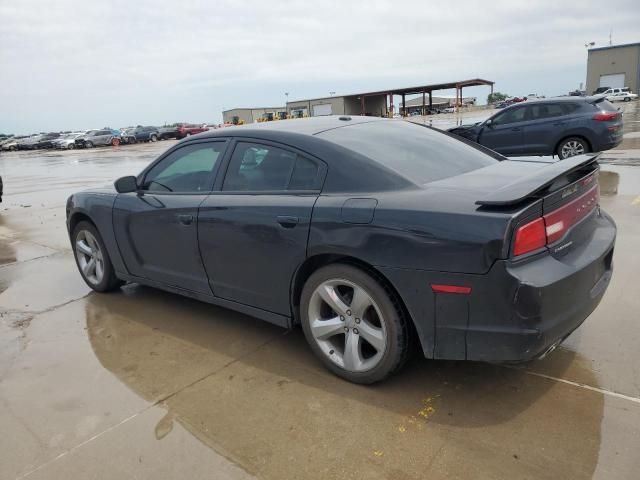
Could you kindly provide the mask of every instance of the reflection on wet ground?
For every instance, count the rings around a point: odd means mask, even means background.
[[[619,227],[613,282],[600,307],[561,347],[543,361],[516,368],[464,362],[434,362],[415,357],[399,375],[382,384],[368,387],[349,384],[328,374],[312,356],[299,330],[288,332],[245,315],[133,284],[109,295],[91,294],[77,273],[64,227],[64,207],[67,194],[82,186],[101,185],[121,175],[137,173],[169,143],[111,149],[0,157],[0,170],[7,194],[0,213],[0,452],[0,478],[260,478],[264,479],[337,478],[407,479],[442,478],[638,478],[640,438],[640,330],[636,275],[640,264],[640,182],[636,167],[605,167],[619,176],[618,195],[603,196],[603,207],[615,217]]]

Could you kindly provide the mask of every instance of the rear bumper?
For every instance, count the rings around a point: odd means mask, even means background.
[[[599,304],[609,284],[612,273],[612,259],[616,233],[616,227],[612,219],[603,213],[596,221],[596,227],[589,240],[561,258],[546,254],[526,262],[497,261],[486,275],[451,274],[435,272],[382,269],[401,295],[414,321],[426,356],[430,358],[495,362],[523,362],[541,356],[580,326]],[[432,292],[430,287],[433,283],[471,286],[472,290],[469,295]]]

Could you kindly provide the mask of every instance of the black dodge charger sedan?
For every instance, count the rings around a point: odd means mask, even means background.
[[[584,321],[600,301],[610,281],[616,229],[613,220],[599,208],[598,166],[596,156],[581,155],[556,163],[509,160],[485,148],[431,128],[399,120],[336,116],[290,120],[209,131],[177,143],[138,175],[120,178],[113,187],[72,194],[67,203],[67,224],[79,271],[90,287],[103,293],[127,282],[145,284],[237,310],[287,328],[300,324],[314,353],[334,373],[358,384],[380,381],[400,368],[415,340],[427,358],[507,362],[526,361],[548,353]]]

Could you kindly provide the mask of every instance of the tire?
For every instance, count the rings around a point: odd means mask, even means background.
[[[85,144],[85,148],[93,148],[94,145],[93,144],[91,141],[86,141]]]
[[[353,383],[370,384],[383,380],[401,368],[408,358],[410,350],[409,334],[410,330],[401,309],[391,293],[373,277],[361,269],[345,264],[333,264],[321,268],[312,274],[304,285],[300,303],[300,319],[305,336],[313,352],[328,369],[336,375]],[[327,295],[329,290],[336,295]],[[366,306],[361,309],[357,304]]]
[[[155,134],[150,136],[150,140],[151,142],[155,142],[157,141],[157,137]]]
[[[588,143],[583,139],[579,137],[568,137],[560,142],[556,151],[557,155],[561,160],[568,158],[572,156],[584,154],[589,152],[590,150]]]
[[[75,148],[75,144],[74,143],[70,143],[67,147],[68,150],[71,150]]]
[[[89,287],[98,292],[106,292],[111,291],[119,287],[123,282],[116,277],[114,269],[103,241],[98,231],[92,223],[85,221],[81,221],[74,229],[72,236],[72,246],[77,266],[82,278]],[[93,268],[87,265],[93,261]],[[85,250],[82,250],[81,243],[84,245]],[[102,273],[100,276],[100,269]]]
[[[625,97],[624,100],[624,102],[630,102],[631,98],[629,97]]]

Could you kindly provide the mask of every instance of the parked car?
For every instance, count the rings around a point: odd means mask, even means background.
[[[483,122],[451,128],[449,132],[481,144],[502,154],[511,156],[526,155],[557,155],[562,159],[575,155],[611,149],[621,143],[623,134],[623,124],[622,113],[602,96],[594,97],[560,97],[552,99],[534,100],[521,104],[512,105],[493,115]]]
[[[121,141],[120,139],[119,132],[115,133],[111,128],[106,128],[99,130],[91,130],[75,139],[75,144],[76,148],[90,148],[98,146],[112,145],[115,146],[119,145]]]
[[[455,113],[457,108],[449,106],[451,107],[447,107],[442,110],[443,113]]]
[[[177,138],[181,139],[192,135],[204,132],[210,129],[205,125],[182,125],[177,128]]]
[[[86,133],[84,132],[74,132],[72,133],[68,133],[63,135],[57,139],[52,141],[52,147],[58,149],[73,149],[76,147],[75,140]]]
[[[124,132],[122,134],[123,139],[125,139],[125,143],[149,142],[154,142],[158,140],[160,135],[158,130],[156,127],[146,126],[141,126],[130,129],[128,129]]]
[[[506,362],[525,361],[546,354],[577,328],[598,305],[610,281],[616,229],[613,220],[599,208],[597,155],[584,155],[561,162],[526,162],[507,159],[472,142],[457,140],[445,132],[406,121],[364,117],[333,116],[216,130],[176,144],[136,176],[121,177],[112,187],[72,194],[66,205],[67,226],[80,275],[94,291],[109,291],[128,281],[156,287],[250,314],[283,327],[301,326],[312,350],[329,370],[350,381],[369,384],[383,379],[402,367],[414,340],[428,358]]]
[[[31,145],[31,149],[44,149],[53,147],[53,141],[60,138],[60,133],[48,133],[43,135],[36,141]]]
[[[161,127],[157,129],[159,134],[158,139],[160,140],[164,140],[178,138],[178,127]]]
[[[630,88],[628,87],[620,87],[618,88],[608,88],[602,92],[602,95],[606,96],[611,95],[613,95],[621,93],[630,92]]]
[[[618,91],[620,92],[611,93],[606,95],[607,100],[611,102],[623,101],[627,102],[638,99],[638,95],[630,92],[631,91]]]
[[[17,150],[33,150],[37,142],[42,138],[43,134],[35,134],[20,140],[17,144]]]
[[[18,150],[20,142],[26,138],[28,137],[20,136],[15,136],[17,137],[13,137],[2,143],[1,148],[4,151],[13,151]]]

